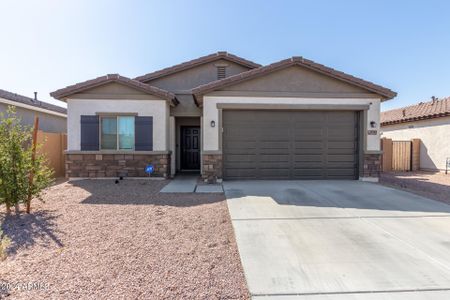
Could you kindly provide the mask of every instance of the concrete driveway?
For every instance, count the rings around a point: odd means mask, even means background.
[[[230,181],[223,184],[249,289],[254,299],[309,299],[313,300],[332,299],[450,299],[450,206],[412,194],[374,184],[355,181]]]

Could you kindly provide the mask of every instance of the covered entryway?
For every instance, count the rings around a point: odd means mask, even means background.
[[[358,179],[359,125],[359,113],[354,111],[324,111],[248,110],[223,110],[223,135],[224,179]]]
[[[181,140],[180,144],[181,152],[181,170],[200,170],[200,126],[181,126]]]

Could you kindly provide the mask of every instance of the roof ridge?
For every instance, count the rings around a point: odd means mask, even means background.
[[[388,125],[421,120],[435,118],[439,117],[450,116],[450,97],[445,97],[441,99],[436,99],[429,101],[425,102],[421,102],[411,105],[403,107],[392,109],[387,111],[381,112],[381,125]]]
[[[136,80],[143,82],[166,76],[175,73],[203,64],[213,61],[218,58],[222,58],[227,59],[239,64],[246,66],[250,68],[257,68],[261,66],[261,65],[251,61],[230,53],[226,51],[219,51],[214,53],[197,58],[193,59],[168,67],[145,74],[134,78]]]
[[[433,100],[431,100],[424,102],[422,101],[418,103],[405,106],[388,110],[381,112],[382,113],[392,112],[393,111],[406,109],[425,105],[432,104]],[[450,105],[450,96],[442,98],[438,98],[434,101],[439,102],[444,102],[447,104],[445,105]]]
[[[12,101],[24,104],[49,110],[55,112],[66,114],[67,112],[66,108],[47,102],[29,97],[2,89],[0,89],[0,98],[3,98]]]

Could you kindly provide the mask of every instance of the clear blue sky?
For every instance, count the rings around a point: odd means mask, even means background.
[[[399,93],[396,98],[383,104],[384,110],[402,106],[428,99],[433,95],[440,97],[450,96],[450,1],[319,1],[233,1],[118,1],[112,0],[104,1],[82,0],[64,1],[0,0],[0,88],[30,96],[37,90],[42,100],[55,102],[48,93],[62,87],[109,73],[117,73],[132,77],[221,50],[227,51],[262,64],[266,64],[292,56],[301,56],[390,88]]]

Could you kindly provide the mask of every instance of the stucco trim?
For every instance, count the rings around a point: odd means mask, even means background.
[[[264,104],[236,103],[217,103],[217,107],[219,110],[224,109],[243,109],[247,110],[262,109],[299,110],[354,110],[358,111],[367,110],[370,108],[370,105],[360,104],[360,105],[326,104],[280,104],[274,103],[268,104]]]
[[[222,150],[203,150],[202,153],[204,155],[220,155],[222,154]]]
[[[338,93],[316,92],[296,92],[274,91],[234,91],[228,90],[226,91],[214,91],[208,94],[208,96],[223,96],[246,97],[284,97],[307,98],[363,98],[378,98],[380,97],[373,93]]]
[[[3,103],[9,105],[23,108],[35,111],[44,113],[61,117],[67,118],[67,115],[62,113],[60,113],[53,111],[41,108],[35,106],[29,105],[14,101],[9,100],[2,98],[0,98],[0,103]]]
[[[383,151],[382,150],[376,151],[378,150],[368,150],[364,151],[364,154],[379,154],[379,155],[383,154]]]
[[[121,100],[125,99],[134,100],[164,100],[166,99],[161,99],[159,98],[161,97],[148,94],[147,95],[131,94],[117,94],[105,93],[101,94],[85,93],[78,93],[73,95],[72,96],[71,94],[70,99],[96,99],[117,100]]]

